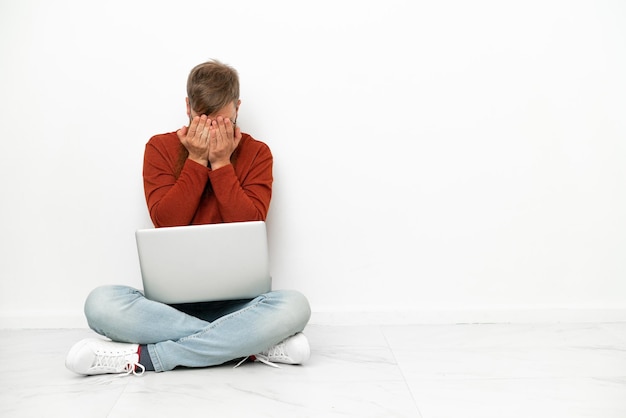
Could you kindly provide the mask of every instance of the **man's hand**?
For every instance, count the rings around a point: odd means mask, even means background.
[[[212,169],[214,170],[229,164],[231,156],[237,147],[242,137],[239,127],[233,125],[229,118],[225,118],[218,116],[215,120],[211,121],[208,154],[208,160]]]
[[[202,116],[195,116],[188,127],[183,127],[177,131],[178,138],[189,153],[189,157],[188,158],[202,165],[207,166],[209,159],[208,160],[209,150],[209,140],[211,121],[204,115]]]
[[[207,166],[209,162],[212,169],[217,169],[226,165],[230,164],[230,159],[232,154],[237,147],[242,137],[240,129],[232,124],[229,118],[224,118],[219,116],[214,120],[209,119],[204,115],[200,116],[195,116],[192,120],[189,127],[183,127],[177,131],[178,138],[189,153],[189,159],[205,166]]]

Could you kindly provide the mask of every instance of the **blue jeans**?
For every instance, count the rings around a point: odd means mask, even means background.
[[[310,317],[310,308],[307,300],[300,292],[287,290],[272,291],[250,300],[227,301],[169,305],[149,300],[138,290],[127,286],[103,286],[92,290],[85,303],[85,313],[89,325],[94,331],[115,341],[142,344],[146,345],[156,372],[171,370],[178,366],[193,367],[204,367],[222,364],[231,360],[260,353],[294,334],[303,330]]]

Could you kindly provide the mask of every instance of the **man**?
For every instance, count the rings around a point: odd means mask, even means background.
[[[85,311],[89,326],[98,333],[111,339],[87,339],[74,344],[65,360],[67,368],[79,374],[127,373],[142,374],[145,370],[166,371],[178,367],[207,367],[250,356],[267,363],[299,364],[309,359],[310,351],[307,339],[301,332],[310,318],[310,309],[307,299],[300,292],[286,290],[269,292],[252,300],[211,302],[169,305],[149,300],[138,290],[125,286],[102,286],[92,291],[86,300]],[[156,227],[262,220],[266,219],[271,197],[273,158],[267,145],[242,132],[236,123],[240,103],[238,74],[234,69],[217,61],[209,61],[195,67],[188,76],[186,106],[190,123],[177,131],[152,137],[146,146],[143,171],[145,195],[151,219]]]

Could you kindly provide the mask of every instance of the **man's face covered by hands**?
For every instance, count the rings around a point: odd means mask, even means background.
[[[189,152],[189,159],[204,165],[209,165],[214,170],[229,164],[231,155],[237,147],[241,138],[241,131],[236,125],[236,121],[240,102],[232,102],[210,115],[200,115],[194,112],[187,98],[187,113],[190,119],[189,126],[182,128],[176,132],[181,142]]]

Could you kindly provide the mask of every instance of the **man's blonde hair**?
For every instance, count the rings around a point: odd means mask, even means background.
[[[189,100],[191,108],[199,115],[210,115],[218,111],[230,103],[234,102],[236,104],[239,98],[239,80],[237,71],[233,68],[216,60],[212,60],[198,65],[192,69],[188,77],[187,84],[187,96]]]

